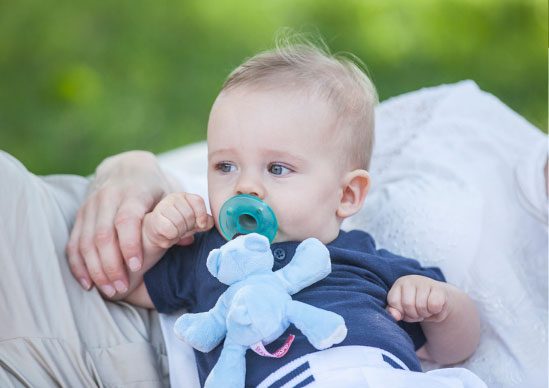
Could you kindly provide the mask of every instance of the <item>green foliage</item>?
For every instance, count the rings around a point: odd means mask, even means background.
[[[274,34],[283,26],[320,33],[334,52],[345,51],[354,53],[366,63],[382,99],[427,86],[473,78],[483,89],[494,94],[537,126],[547,132],[547,2],[543,0],[444,0],[340,0],[262,0],[204,1],[194,0],[138,1],[48,1],[40,0],[0,1],[0,147],[20,159],[33,171],[38,173],[69,172],[89,175],[104,156],[135,148],[160,152],[204,138],[209,109],[226,75],[246,57],[272,46]]]

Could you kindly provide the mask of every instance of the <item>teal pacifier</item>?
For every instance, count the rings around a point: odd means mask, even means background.
[[[278,226],[276,217],[273,211],[267,204],[257,197],[246,194],[239,194],[227,200],[223,205],[220,211],[219,220],[221,231],[226,240],[230,240],[239,235],[253,233],[258,233],[268,238],[271,244],[276,235]]]

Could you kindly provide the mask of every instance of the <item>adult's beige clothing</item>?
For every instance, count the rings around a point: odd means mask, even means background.
[[[39,177],[28,172],[21,163],[11,156],[0,151],[0,387],[20,386],[41,387],[59,386],[70,387],[157,387],[166,385],[168,380],[167,363],[157,314],[125,304],[104,301],[96,290],[84,291],[71,275],[64,251],[76,212],[85,195],[88,181],[82,177],[63,175]]]

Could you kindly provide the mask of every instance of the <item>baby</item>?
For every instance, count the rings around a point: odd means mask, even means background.
[[[422,371],[418,357],[444,364],[456,363],[470,356],[479,341],[479,319],[475,306],[465,293],[446,283],[438,268],[422,268],[417,261],[377,249],[371,236],[361,231],[344,232],[339,229],[343,220],[357,213],[365,200],[370,184],[368,169],[374,138],[374,106],[377,101],[376,91],[370,80],[352,60],[333,56],[305,42],[261,53],[248,60],[230,74],[212,108],[208,125],[208,190],[211,216],[202,197],[187,193],[172,194],[164,198],[143,220],[143,246],[145,257],[143,270],[130,274],[130,289],[120,297],[132,303],[170,313],[185,308],[192,312],[202,312],[211,309],[226,287],[209,273],[205,263],[208,253],[226,242],[219,232],[218,216],[223,202],[237,194],[251,194],[266,202],[275,212],[280,227],[271,248],[276,259],[273,270],[278,270],[289,262],[299,242],[313,236],[328,246],[332,262],[332,272],[328,277],[294,295],[293,299],[341,314],[349,330],[346,339],[334,348],[319,353],[337,351],[337,360],[360,361],[363,366],[415,371]],[[314,363],[308,357],[316,351],[295,327],[291,326],[270,348],[278,349],[289,333],[297,335],[290,350],[283,358],[275,359],[247,353],[247,385],[284,383],[299,374],[315,381]],[[209,353],[195,353],[202,385],[219,356],[221,345]],[[174,245],[181,241],[194,239],[193,244],[183,247]]]

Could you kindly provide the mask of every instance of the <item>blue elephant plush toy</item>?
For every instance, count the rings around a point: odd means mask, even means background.
[[[246,370],[245,355],[248,349],[255,346],[261,347],[277,339],[292,323],[300,330],[314,347],[320,350],[342,342],[348,332],[343,318],[338,314],[300,302],[292,300],[291,295],[324,278],[331,272],[331,264],[328,250],[319,240],[312,238],[303,241],[297,248],[294,256],[288,265],[275,272],[271,271],[274,263],[268,239],[262,235],[251,233],[246,235],[242,235],[228,242],[220,248],[212,250],[207,259],[207,267],[211,274],[229,287],[220,297],[214,307],[207,312],[183,314],[175,323],[174,328],[176,335],[199,351],[208,352],[213,349],[225,338],[223,348],[219,359],[206,380],[205,387],[244,387]]]

